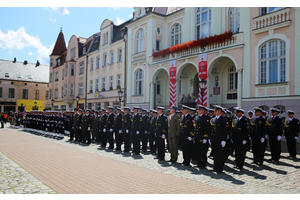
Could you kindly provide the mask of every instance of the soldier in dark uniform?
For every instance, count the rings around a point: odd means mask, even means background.
[[[208,114],[207,115],[212,118],[214,115],[214,110],[212,109],[208,109]]]
[[[268,128],[269,128],[266,122],[265,125],[266,126],[265,129],[266,134],[265,135],[265,141],[263,143],[264,151],[266,151],[267,146],[269,138],[268,132]],[[262,111],[262,116],[267,122],[267,116],[268,112],[263,110]]]
[[[168,121],[167,117],[163,114],[164,107],[159,107],[158,105],[157,110],[158,115],[157,117],[155,133],[156,135],[156,146],[158,150],[158,156],[155,158],[160,160],[158,161],[164,161],[165,159],[165,140],[168,136]]]
[[[102,113],[100,125],[100,131],[101,143],[101,147],[104,148],[106,147],[107,140],[106,131],[107,131],[106,129],[107,123],[106,125],[108,116],[106,113],[106,109],[102,109]]]
[[[86,121],[87,115],[87,114],[86,110],[82,110],[83,114],[82,116],[82,120],[81,129],[82,127],[81,132],[81,141],[79,141],[83,144],[87,143],[86,142],[86,127],[87,119]]]
[[[74,122],[74,115],[75,117],[74,112],[70,112],[69,121],[69,127],[68,128],[70,133],[70,137],[69,141],[73,141],[74,139],[74,130],[73,126]]]
[[[296,146],[299,134],[300,128],[300,123],[298,119],[294,118],[295,111],[287,110],[289,119],[286,119],[284,123],[284,134],[286,138],[287,142],[288,151],[291,158],[296,158],[297,153]]]
[[[209,144],[208,143],[209,136],[210,130],[210,119],[212,119],[208,116],[204,114],[207,109],[205,106],[199,105],[197,107],[198,112],[198,116],[196,116],[194,123],[194,137],[196,153],[196,158],[198,163],[197,167],[203,169],[206,167],[207,161],[207,153]]]
[[[247,144],[247,139],[249,138],[248,133],[249,135],[249,122],[247,118],[242,114],[244,114],[244,110],[240,108],[235,108],[236,117],[232,122],[232,137],[233,145],[235,152],[235,159],[236,165],[233,167],[239,169],[243,169],[246,154]]]
[[[150,122],[149,121],[149,117],[147,115],[147,111],[146,109],[142,109],[142,128],[141,133],[142,147],[142,151],[147,151],[148,141],[148,135]]]
[[[77,131],[78,135],[78,141],[79,143],[82,142],[82,135],[81,137],[82,127],[83,129],[82,124],[83,114],[81,109],[79,109],[79,114],[77,120],[77,124],[78,130],[77,128],[78,132]],[[76,138],[76,135],[75,136]]]
[[[62,139],[64,138],[65,124],[66,118],[64,113],[62,113],[60,119],[60,127],[61,125],[60,130],[59,138]]]
[[[149,121],[150,121],[149,126],[149,142],[150,152],[152,153],[156,153],[156,148],[157,150],[156,144],[156,140],[155,133],[157,117],[157,112],[156,110],[152,110],[152,115]]]
[[[228,158],[230,154],[230,145],[232,144],[231,141],[231,126],[232,122],[231,118],[226,115],[227,111],[225,108],[223,108],[221,114],[225,119],[228,125],[227,132],[226,140],[225,153],[225,160],[228,159]]]
[[[228,132],[227,128],[229,127],[228,121],[221,114],[223,108],[221,106],[215,105],[215,117],[214,117],[210,120],[211,128],[211,133],[209,143],[211,144],[213,153],[214,162],[214,166],[213,171],[218,173],[222,173],[224,166],[226,153],[225,148]]]
[[[182,105],[182,115],[180,123],[180,142],[182,146],[183,156],[183,160],[182,164],[186,166],[190,166],[191,150],[191,145],[192,147],[194,133],[193,132],[193,125],[192,118],[188,112],[189,111],[189,107],[184,105]]]
[[[74,112],[73,116],[74,116],[72,127],[72,128],[74,132],[75,140],[74,140],[75,142],[78,141],[79,138],[78,133],[79,129],[78,124],[79,119],[78,121],[79,116],[78,109],[76,108],[74,108]]]
[[[252,150],[254,163],[258,165],[262,165],[264,160],[264,153],[265,151],[264,146],[266,129],[265,126],[266,121],[262,116],[262,109],[260,108],[255,107],[254,109],[255,113],[255,116],[250,119],[250,135],[252,143]]]
[[[281,148],[281,139],[283,131],[283,122],[281,118],[279,117],[278,116],[279,110],[276,108],[271,108],[272,117],[267,118],[266,124],[268,125],[268,130],[267,134],[269,135],[270,148],[271,152],[271,160],[278,162],[280,158]]]
[[[197,160],[196,157],[196,151],[195,142],[193,138],[193,143],[191,143],[191,159],[193,160]],[[189,111],[189,113],[192,119],[192,124],[194,125],[196,109],[195,108],[191,108],[190,106]],[[194,126],[191,128],[193,129],[192,131],[194,131],[194,130]]]
[[[98,116],[99,112],[96,110],[94,113],[93,117],[92,130],[92,142],[96,142],[97,141],[98,143]]]
[[[124,140],[124,152],[129,152],[129,151],[131,147],[130,137],[131,127],[131,122],[132,117],[129,112],[130,112],[130,108],[128,107],[124,107],[124,114],[122,118],[122,132]]]
[[[116,115],[114,123],[114,128],[116,144],[116,150],[121,150],[121,145],[123,140],[122,125],[122,119],[123,117],[121,113],[121,108],[118,107],[116,111]]]
[[[142,128],[142,116],[138,113],[139,107],[134,106],[133,109],[134,116],[132,117],[131,122],[131,130],[133,145],[133,152],[135,155],[139,155],[140,153],[140,135]]]
[[[247,151],[250,151],[251,147],[251,143],[250,136],[248,133],[247,145],[246,143],[247,149]],[[251,119],[253,115],[253,111],[251,110],[250,110],[247,112],[248,116],[247,118],[250,124],[250,119]]]
[[[2,111],[0,117],[1,128],[4,128],[4,113]]]
[[[113,112],[113,107],[109,106],[111,107],[108,107],[109,114],[106,120],[107,121],[106,124],[106,134],[109,145],[109,149],[114,149],[114,140],[113,135],[115,119],[115,114]],[[106,143],[106,141],[104,142]],[[104,145],[106,146],[106,144]]]
[[[92,129],[93,118],[91,114],[90,115],[90,110],[86,110],[86,117],[85,121],[86,119],[85,128],[85,134],[86,132],[85,140],[82,141],[84,142],[82,143],[91,144],[91,135],[90,133]]]

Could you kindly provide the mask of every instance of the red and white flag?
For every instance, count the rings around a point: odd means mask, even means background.
[[[26,109],[26,105],[24,108],[23,115],[23,119],[25,119],[27,114]]]
[[[173,106],[171,105],[176,105],[177,94],[176,93],[176,60],[173,60],[169,62],[169,75],[170,79],[168,80],[170,80],[169,89],[169,107]]]
[[[207,57],[207,53],[202,53],[204,54],[199,54],[199,80],[200,82],[202,78],[207,81]],[[207,107],[207,82],[206,83],[203,95],[203,105]],[[200,85],[198,85],[199,91],[199,104],[202,105],[202,97]]]

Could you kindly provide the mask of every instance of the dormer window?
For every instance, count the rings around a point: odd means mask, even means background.
[[[5,77],[9,77],[9,73],[5,73]]]
[[[86,54],[86,47],[84,47],[83,50],[83,54]]]
[[[58,65],[60,65],[60,59],[57,60]]]
[[[138,16],[141,15],[141,8],[139,8],[138,11]]]
[[[28,78],[31,79],[32,79],[32,75],[28,75]]]
[[[21,78],[21,74],[17,74],[17,78]]]

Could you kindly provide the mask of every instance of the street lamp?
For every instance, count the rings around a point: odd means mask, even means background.
[[[55,110],[53,108],[55,100],[53,99],[51,100],[52,106],[52,110]]]
[[[78,110],[78,104],[80,97],[78,96],[80,95],[76,96],[77,105],[76,107]]]
[[[121,105],[123,92],[121,89],[118,91],[119,99],[119,105],[121,109]]]
[[[206,79],[205,81],[203,78],[199,81],[199,85],[201,90],[202,104],[202,106],[204,102],[203,101],[204,91],[206,83]]]
[[[34,110],[38,110],[37,106],[37,102],[34,102],[35,108]]]

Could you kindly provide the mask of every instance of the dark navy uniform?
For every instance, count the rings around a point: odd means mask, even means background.
[[[191,147],[193,142],[192,139],[194,134],[193,131],[193,125],[192,118],[190,114],[186,114],[181,117],[180,126],[181,130],[180,131],[180,140],[182,147],[183,155],[183,159],[184,159],[182,164],[188,166],[190,165],[191,151]]]
[[[149,117],[147,115],[143,115],[145,116],[142,116],[142,121],[143,119],[142,124],[141,136],[142,142],[142,151],[147,151],[148,137],[149,127],[150,123],[149,122]]]
[[[158,153],[158,159],[160,160],[164,160],[165,156],[165,138],[169,137],[168,136],[168,121],[167,117],[163,114],[157,116],[156,127],[155,131],[156,133],[156,137]]]
[[[267,118],[266,122],[268,129],[267,134],[269,135],[269,139],[271,154],[271,159],[274,161],[278,162],[280,158],[281,148],[281,138],[283,131],[283,122],[281,118],[277,116],[273,117],[271,117]],[[277,137],[280,136],[279,138]]]
[[[85,143],[90,144],[91,142],[91,132],[93,120],[93,116],[90,114],[88,114],[85,119],[86,120],[85,123],[85,140],[82,142]]]
[[[155,135],[156,123],[157,117],[151,116],[149,122],[150,120],[149,127],[149,145],[151,153],[156,153]]]
[[[293,119],[289,119],[285,120],[284,127],[284,134],[286,138],[287,142],[287,145],[290,157],[295,158],[296,158],[297,151],[296,148],[297,140],[299,135],[300,127],[300,123],[298,119],[294,118]]]
[[[115,135],[116,145],[116,150],[121,150],[121,145],[123,140],[122,125],[122,117],[123,117],[121,113],[117,114],[115,119],[114,126]]]
[[[261,116],[257,117],[252,117],[250,120],[250,135],[252,142],[252,150],[254,163],[262,165],[264,160],[264,155],[265,151],[264,146],[264,142],[266,133],[265,126],[266,120]]]
[[[106,113],[101,116],[100,127],[100,131],[101,143],[101,147],[104,148],[106,147],[107,140],[106,131],[107,131],[106,128],[107,119],[108,117]]]
[[[133,143],[133,151],[137,156],[140,152],[140,133],[142,129],[142,116],[138,113],[137,113],[132,117],[131,122],[131,131]]]
[[[108,139],[109,146],[109,149],[113,149],[114,147],[113,131],[114,127],[115,116],[112,112],[106,119],[106,136],[107,140],[105,141],[104,142],[106,147],[106,143]]]
[[[82,124],[83,114],[80,114],[78,117],[77,121],[78,133],[78,142],[81,142],[82,140],[82,136],[81,131],[82,133],[82,127],[83,129]]]
[[[131,124],[132,120],[131,122],[132,116],[128,113],[126,114],[124,114],[122,118],[122,129],[124,141],[124,152],[129,152],[129,151],[131,147],[130,137],[131,129]]]

